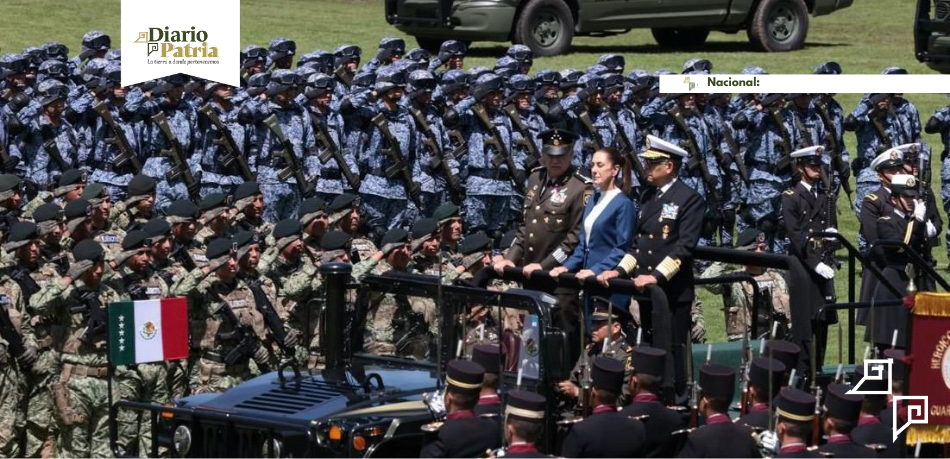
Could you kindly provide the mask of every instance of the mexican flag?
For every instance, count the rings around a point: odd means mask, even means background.
[[[108,306],[109,340],[109,347],[112,364],[117,366],[151,362],[184,359],[188,357],[188,339],[189,327],[187,309],[187,298],[171,298],[170,299],[114,302]]]

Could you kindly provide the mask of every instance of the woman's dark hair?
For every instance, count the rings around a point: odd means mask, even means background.
[[[629,194],[631,185],[631,165],[629,157],[627,155],[623,155],[618,149],[608,147],[597,150],[594,154],[599,153],[605,153],[609,158],[612,164],[621,166],[621,181],[618,187],[622,190],[624,194]]]

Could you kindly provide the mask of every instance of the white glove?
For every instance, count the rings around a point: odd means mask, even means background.
[[[771,431],[763,431],[758,436],[758,446],[763,457],[774,457],[776,452],[777,452],[778,438],[775,432]]]
[[[925,202],[921,200],[916,200],[916,203],[914,211],[914,217],[917,221],[921,222],[925,221],[927,210]]]
[[[833,233],[838,233],[837,229],[833,227],[829,227],[825,229],[824,232]]]
[[[831,279],[835,276],[835,272],[831,267],[821,262],[816,265],[814,269],[816,273],[826,279]]]
[[[936,228],[930,220],[929,219],[926,223],[926,237],[928,238],[932,238],[936,236],[937,232]]]

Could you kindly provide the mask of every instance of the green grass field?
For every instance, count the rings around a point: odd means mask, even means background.
[[[838,61],[848,74],[878,74],[886,65],[902,66],[912,73],[934,73],[914,59],[912,30],[915,2],[910,0],[860,0],[851,7],[830,15],[812,19],[806,49],[794,53],[766,54],[752,51],[744,33],[733,35],[713,33],[703,51],[690,53],[672,52],[658,48],[648,30],[637,30],[624,35],[604,38],[576,38],[572,54],[535,60],[535,69],[588,68],[602,53],[624,54],[628,69],[641,68],[651,71],[662,68],[678,71],[687,59],[697,57],[712,60],[716,73],[735,73],[748,65],[758,65],[773,73],[810,73],[817,64],[830,60]],[[381,0],[242,0],[242,46],[253,43],[265,45],[275,36],[287,36],[296,40],[299,54],[316,49],[332,51],[340,43],[354,43],[362,46],[366,60],[373,54],[380,37],[401,35],[385,22]],[[113,35],[115,47],[120,26],[119,0],[74,0],[67,2],[44,0],[6,0],[0,4],[0,47],[4,53],[53,40],[64,42],[74,54],[79,52],[82,34],[91,29],[101,29]],[[724,340],[721,300],[702,291],[710,340]],[[475,43],[465,67],[480,65],[492,66],[495,58],[504,53],[508,43]],[[907,97],[917,105],[924,122],[937,109],[947,104],[946,94],[912,94]],[[854,214],[842,198],[839,202],[840,231],[854,242],[858,226]],[[838,361],[837,330],[833,328],[828,357],[830,362]],[[858,94],[841,94],[838,98],[847,111],[852,109],[858,100]],[[839,299],[847,299],[847,290],[842,270],[837,286]],[[926,140],[937,153],[941,148],[938,136],[925,135]],[[946,252],[941,248],[935,252],[941,268],[947,265]],[[850,134],[845,141],[853,149],[856,140]],[[860,341],[863,331],[859,330],[858,353],[864,348]],[[416,45],[412,37],[405,37],[410,47]],[[933,177],[941,176],[935,164]]]

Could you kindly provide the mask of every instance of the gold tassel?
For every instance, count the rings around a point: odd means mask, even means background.
[[[915,424],[908,427],[906,431],[906,445],[914,447],[919,439],[923,443],[939,443],[944,444],[950,442],[950,425],[927,425]]]
[[[917,315],[921,315],[937,317],[950,317],[950,293],[918,292],[915,297],[915,303],[911,313]]]

